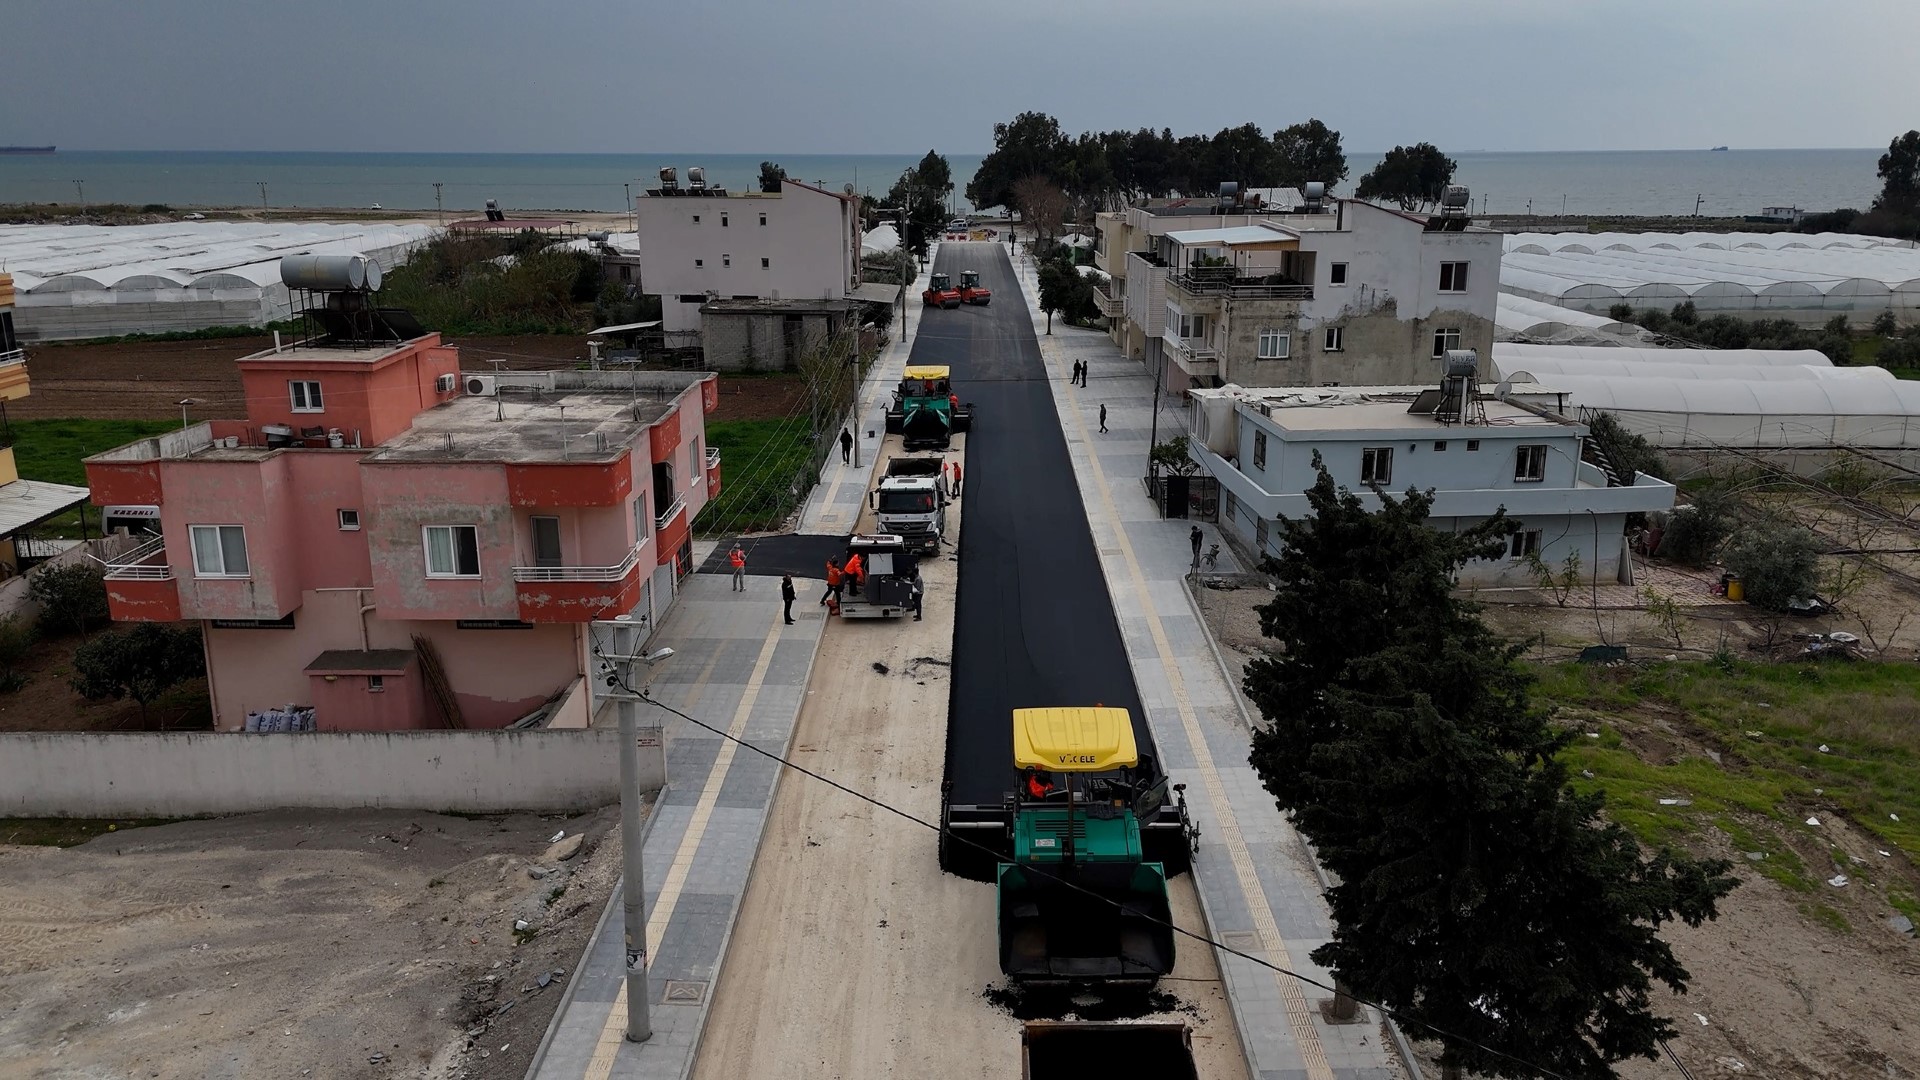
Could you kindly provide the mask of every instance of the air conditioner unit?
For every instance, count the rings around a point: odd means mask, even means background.
[[[438,375],[436,382],[436,391],[440,393],[451,393],[457,388],[458,382],[457,376],[451,373]]]
[[[470,396],[498,396],[497,380],[494,376],[480,375],[469,375],[465,377],[465,393]]]

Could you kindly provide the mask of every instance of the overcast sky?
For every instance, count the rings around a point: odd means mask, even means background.
[[[1054,114],[1068,131],[1145,126],[1209,132],[1252,120],[1268,130],[1315,115],[1343,132],[1350,152],[1429,139],[1447,151],[1884,146],[1897,133],[1920,125],[1920,92],[1912,79],[1920,0],[1618,0],[1572,3],[1543,0],[1286,0],[968,0],[931,4],[881,0],[339,0],[299,4],[260,0],[9,0],[0,7],[0,143],[56,142],[64,149],[801,153],[986,152],[994,124],[1028,108]]]

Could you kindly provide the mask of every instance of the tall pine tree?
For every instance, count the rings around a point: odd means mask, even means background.
[[[1450,1032],[1442,1064],[1500,1075],[1533,1075],[1519,1060],[1569,1076],[1609,1076],[1613,1061],[1652,1055],[1672,1026],[1651,1011],[1652,982],[1682,991],[1689,976],[1656,931],[1673,918],[1697,926],[1734,885],[1725,862],[1696,860],[1664,849],[1648,858],[1628,833],[1601,818],[1602,798],[1574,793],[1556,754],[1568,741],[1529,700],[1530,675],[1518,665],[1518,649],[1494,635],[1453,589],[1457,571],[1471,559],[1499,556],[1515,524],[1500,516],[1455,534],[1429,528],[1430,494],[1357,494],[1338,488],[1323,468],[1308,495],[1313,515],[1281,524],[1283,554],[1267,563],[1280,588],[1261,612],[1262,629],[1283,651],[1249,665],[1244,686],[1269,723],[1255,735],[1251,763],[1339,881],[1327,894],[1336,926],[1333,939],[1312,954],[1357,995],[1380,1001],[1408,1018]]]

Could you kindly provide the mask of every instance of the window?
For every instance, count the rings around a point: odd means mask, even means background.
[[[767,215],[763,213],[758,215],[758,224],[763,227],[767,225]]]
[[[1468,452],[1477,452],[1480,448],[1480,440],[1468,440],[1466,448]]]
[[[562,565],[560,519],[552,516],[535,516],[530,518],[534,566],[545,568],[554,568]]]
[[[727,266],[730,267],[731,263],[731,254],[723,254],[723,266]]]
[[[476,526],[471,525],[442,525],[423,527],[427,577],[478,577],[480,572]]]
[[[1455,350],[1460,348],[1461,332],[1460,328],[1444,328],[1435,331],[1433,355],[1434,359],[1442,359],[1449,350]]]
[[[633,515],[636,529],[635,536],[636,546],[646,541],[650,534],[654,515],[645,497],[636,497],[633,507]]]
[[[1361,482],[1365,484],[1385,485],[1391,482],[1392,458],[1393,449],[1386,447],[1363,448],[1361,472]]]
[[[315,413],[323,411],[323,402],[320,382],[311,380],[295,380],[289,382],[292,412]]]
[[[1205,314],[1193,315],[1188,314],[1169,302],[1166,308],[1167,320],[1167,328],[1180,338],[1197,339],[1206,338],[1206,318]]]
[[[622,264],[618,267],[619,273],[619,280],[624,282],[631,280],[631,265]]]
[[[366,677],[366,686],[367,692],[374,693],[384,692],[385,688],[384,679],[384,675],[370,675]]]
[[[1225,520],[1230,522],[1237,517],[1238,503],[1237,499],[1231,491],[1226,491],[1224,495],[1223,503],[1225,516]]]
[[[1259,431],[1255,431],[1253,437],[1253,463],[1255,468],[1264,470],[1266,462],[1267,438],[1266,433]]]
[[[1516,532],[1510,539],[1510,554],[1512,558],[1519,559],[1538,554],[1540,548],[1541,530],[1535,530]]]
[[[760,260],[763,269],[770,268],[770,258],[764,257]]]
[[[1524,445],[1517,448],[1514,480],[1518,482],[1543,482],[1547,450],[1546,445]]]
[[[1440,266],[1440,276],[1439,291],[1451,293],[1466,292],[1467,286],[1469,262],[1442,262]]]
[[[696,267],[704,267],[704,260],[701,258],[696,258],[694,261]]]
[[[341,531],[358,531],[361,527],[358,509],[339,509],[337,512],[338,526]]]
[[[1447,449],[1448,443],[1445,441],[1435,441],[1433,444],[1433,450],[1436,452],[1443,452]]]
[[[1257,550],[1263,552],[1267,549],[1268,533],[1268,524],[1263,518],[1255,522],[1255,545]]]
[[[698,224],[701,220],[701,216],[698,214],[693,214],[692,219],[693,223]]]
[[[1338,352],[1343,351],[1343,327],[1334,326],[1325,328],[1323,336],[1323,352]]]
[[[703,294],[679,294],[677,298],[679,302],[683,304],[700,305],[705,304],[707,297]]]
[[[720,223],[723,228],[730,227],[729,215],[723,212],[721,216]]]
[[[1286,359],[1290,353],[1290,334],[1276,330],[1262,330],[1259,335],[1257,359],[1265,360]]]
[[[1347,270],[1348,264],[1344,262],[1335,262],[1330,264],[1330,284],[1336,286],[1344,286],[1347,282]]]
[[[240,525],[192,525],[189,530],[196,577],[211,578],[247,578],[250,572],[244,530]]]

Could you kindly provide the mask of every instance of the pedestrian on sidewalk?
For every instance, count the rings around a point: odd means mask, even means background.
[[[961,478],[960,469],[960,463],[956,461],[949,463],[948,467],[953,470],[953,501],[960,502],[960,482]]]
[[[851,451],[854,444],[854,438],[848,429],[844,427],[839,437],[839,441],[842,452],[843,464],[851,464]]]
[[[736,541],[729,552],[728,557],[733,579],[733,591],[744,591],[744,581],[745,559],[744,552]]]
[[[910,591],[912,607],[915,621],[922,621],[923,583],[916,565],[910,580]]]
[[[1189,538],[1192,551],[1192,561],[1191,568],[1193,572],[1197,573],[1200,567],[1201,549],[1204,537],[1202,529],[1196,524],[1191,529]]]
[[[795,621],[792,615],[792,606],[796,598],[796,590],[791,574],[783,574],[781,589],[784,608],[784,624],[793,625]]]
[[[1107,422],[1107,407],[1103,402],[1099,409],[1099,433],[1108,433]]]
[[[825,606],[831,600],[837,605],[841,596],[843,584],[843,573],[838,559],[830,556],[826,564],[826,590],[820,601],[820,605]]]
[[[1070,386],[1077,386],[1079,382],[1081,367],[1081,361],[1076,359],[1072,362],[1070,378]]]

